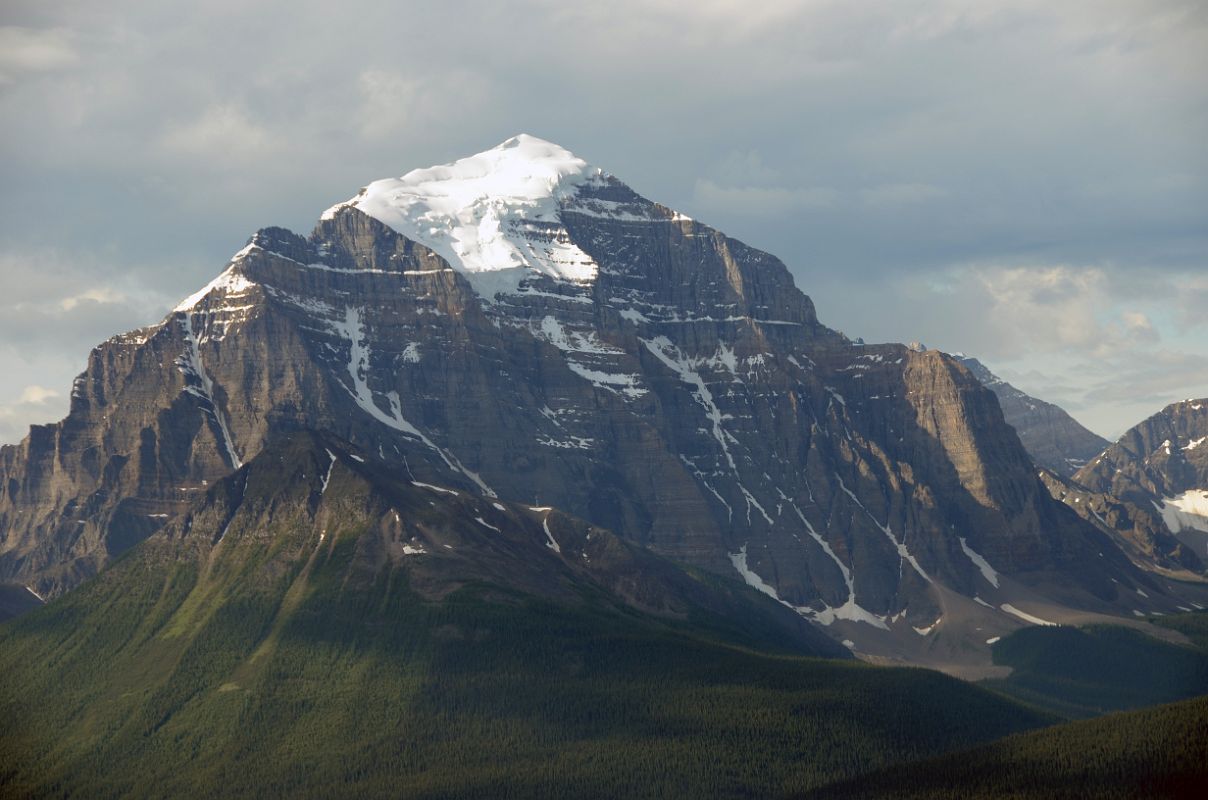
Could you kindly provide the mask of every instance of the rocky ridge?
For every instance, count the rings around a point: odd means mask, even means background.
[[[1081,512],[1096,524],[1122,533],[1145,553],[1153,552],[1159,568],[1203,574],[1208,559],[1208,399],[1190,399],[1170,405],[1125,433],[1073,476],[1072,481],[1088,497],[1081,503],[1093,513]],[[1149,565],[1150,558],[1140,562]]]
[[[980,381],[996,394],[1005,419],[1016,431],[1025,448],[1037,464],[1066,478],[1072,477],[1075,472],[1110,445],[1108,441],[1087,429],[1057,405],[1033,397],[998,377],[977,359],[961,354],[953,354]]]

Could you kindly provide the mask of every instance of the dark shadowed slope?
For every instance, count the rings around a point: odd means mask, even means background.
[[[925,670],[889,669],[798,655],[831,650],[796,614],[740,584],[682,570],[558,511],[499,503],[448,487],[383,476],[381,463],[324,437],[300,434],[270,446],[237,473],[211,487],[190,511],[75,591],[0,628],[0,751],[0,783],[27,796],[358,796],[498,797],[544,795],[588,797],[765,796],[797,791],[883,764],[925,756],[1042,724],[1046,718],[982,689]]]
[[[818,800],[846,798],[897,800],[975,800],[1012,797],[1016,800],[1046,800],[1055,799],[1138,800],[1142,798],[1201,798],[1208,783],[1208,696],[1173,704],[1061,725],[1008,738],[977,749],[891,769],[807,795]]]

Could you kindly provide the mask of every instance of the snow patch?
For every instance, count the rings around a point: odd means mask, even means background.
[[[730,452],[725,432],[722,425],[723,416],[705,382],[695,368],[699,362],[685,357],[678,347],[665,336],[658,336],[651,340],[641,339],[646,348],[664,365],[678,374],[681,381],[694,388],[694,398],[705,410],[708,418],[712,424],[712,435],[719,443],[730,469],[737,474],[736,462]]]
[[[1187,529],[1192,529],[1208,533],[1208,490],[1200,489],[1192,489],[1174,497],[1164,497],[1160,503],[1153,502],[1168,528],[1175,534]]]
[[[638,382],[638,376],[633,374],[613,374],[591,369],[575,362],[567,360],[567,365],[573,372],[591,383],[595,387],[607,390],[634,399],[647,394],[648,390],[640,386]]]
[[[580,332],[566,329],[553,315],[546,315],[534,329],[535,334],[564,352],[593,354],[598,355],[619,355],[625,352],[620,349],[600,342],[594,331]]]
[[[779,597],[774,587],[768,584],[748,566],[747,553],[748,545],[744,544],[740,548],[738,553],[728,554],[732,564],[743,578],[747,585],[782,603],[790,608],[794,608]]]
[[[193,327],[192,312],[184,311],[180,318],[186,344],[186,350],[177,360],[177,366],[186,377],[192,376],[200,383],[200,387],[188,386],[186,390],[208,402],[209,408],[205,409],[211,414],[219,429],[221,441],[232,467],[237,470],[242,466],[242,462],[235,449],[225,415],[214,400],[214,385],[212,379],[206,371],[201,355],[199,343]]]
[[[928,636],[941,622],[943,617],[939,617],[930,625],[923,628],[912,626],[913,630],[920,636]]]
[[[566,440],[559,440],[544,434],[540,434],[535,438],[539,445],[561,449],[576,449],[589,450],[594,447],[594,439],[586,437],[572,436]]]
[[[890,630],[883,618],[869,612],[861,607],[855,602],[854,591],[850,591],[848,600],[840,608],[825,607],[820,611],[805,607],[797,607],[781,599],[775,589],[767,583],[748,566],[747,545],[743,545],[738,552],[728,554],[732,564],[748,585],[776,600],[801,615],[827,627],[838,619],[866,623],[883,630]]]
[[[549,517],[547,512],[547,514],[543,520],[543,529],[547,539],[546,545],[557,553],[561,553],[561,547],[554,537],[550,529],[548,522]]]
[[[846,493],[868,517],[889,539],[895,546],[900,558],[907,561],[924,580],[931,582],[929,575],[925,572],[916,559],[909,551],[905,543],[898,540],[888,525],[879,522],[852,491],[848,489],[839,475],[835,473],[836,478],[842,491]]]
[[[233,256],[229,266],[215,278],[201,289],[183,300],[172,310],[176,313],[190,311],[212,292],[221,291],[230,296],[243,294],[258,285],[235,270],[235,264],[259,245],[249,244]]]
[[[406,363],[419,363],[421,360],[421,352],[420,345],[416,343],[409,343],[404,349],[401,354],[402,361]]]
[[[502,533],[501,529],[487,522],[480,516],[476,516],[475,521],[487,528],[488,528],[498,533]]]
[[[1000,606],[1001,610],[1032,624],[1046,626],[1054,626],[1057,624],[1027,613],[1008,603],[1005,603]]]
[[[389,414],[379,407],[367,382],[370,367],[371,353],[361,320],[361,310],[353,307],[348,307],[343,322],[334,321],[330,323],[335,332],[350,343],[349,360],[347,367],[353,385],[344,387],[360,407],[374,419],[406,435],[417,439],[437,453],[449,468],[464,475],[477,485],[485,495],[492,497],[497,496],[476,473],[464,467],[456,457],[439,446],[403,417],[399,395],[395,390],[384,394],[390,405]]]
[[[417,481],[411,481],[412,485],[432,491],[457,496],[459,493],[453,490]]]
[[[325,451],[330,458],[330,462],[321,483],[321,496],[325,494],[336,460],[336,455],[329,450],[325,448]]]
[[[997,589],[999,585],[999,576],[986,559],[969,547],[964,537],[959,537],[959,542],[961,547],[965,554],[981,572],[983,577]]]

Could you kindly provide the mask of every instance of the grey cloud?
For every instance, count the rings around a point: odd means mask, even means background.
[[[835,190],[825,187],[805,187],[795,188],[756,186],[722,186],[706,178],[696,182],[693,198],[694,202],[708,213],[747,216],[772,216],[780,219],[806,211],[824,209],[834,206],[839,199]]]
[[[860,196],[867,205],[892,207],[924,202],[945,196],[949,193],[943,188],[929,184],[921,183],[891,183],[860,190]]]
[[[74,46],[72,34],[64,28],[33,29],[16,26],[0,26],[0,84],[14,82],[26,73],[57,70],[77,63],[79,56]]]

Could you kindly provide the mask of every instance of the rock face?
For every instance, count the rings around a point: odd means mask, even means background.
[[[1192,399],[1172,404],[1128,431],[1118,440],[1074,475],[1072,480],[1093,495],[1092,504],[1115,503],[1119,508],[1117,519],[1111,526],[1126,533],[1142,547],[1159,554],[1162,567],[1203,572],[1208,559],[1208,399]]]
[[[1029,395],[998,377],[976,358],[956,354],[956,358],[980,381],[996,394],[1006,422],[1015,429],[1022,443],[1036,464],[1056,473],[1067,479],[1108,446],[1109,442],[1084,427],[1060,407]]]
[[[418,481],[328,435],[303,431],[279,434],[245,466],[210,487],[186,510],[149,539],[138,555],[146,562],[161,560],[197,564],[200,572],[219,583],[238,575],[244,581],[267,584],[294,575],[302,585],[321,567],[346,596],[373,595],[384,583],[400,594],[412,593],[425,600],[438,601],[467,586],[531,598],[575,607],[596,594],[644,618],[680,623],[691,617],[708,623],[696,632],[709,635],[711,622],[718,630],[750,632],[749,645],[769,646],[804,655],[850,658],[849,652],[798,615],[744,587],[729,582],[707,581],[602,529],[551,508],[506,504],[482,495]]]
[[[1205,562],[1196,552],[1191,544],[1186,544],[1177,537],[1166,523],[1162,510],[1151,503],[1138,504],[1107,493],[1091,491],[1069,479],[1046,470],[1040,475],[1053,497],[1065,503],[1088,522],[1104,531],[1141,567],[1192,579],[1205,571]]]
[[[655,203],[551,144],[520,136],[470,160],[377,183],[326,212],[309,238],[280,229],[261,229],[217,278],[156,325],[101,344],[74,387],[70,415],[0,454],[0,580],[30,585],[44,596],[64,591],[189,507],[190,500],[263,450],[279,433],[309,428],[334,435],[410,479],[534,506],[557,508],[666,556],[744,581],[845,638],[871,631],[924,637],[944,621],[944,596],[995,597],[1001,576],[1064,602],[1111,611],[1122,587],[1146,580],[1103,533],[1051,498],[995,397],[955,358],[896,345],[859,346],[822,324],[779,260]],[[1162,587],[1146,583],[1159,604]]]

